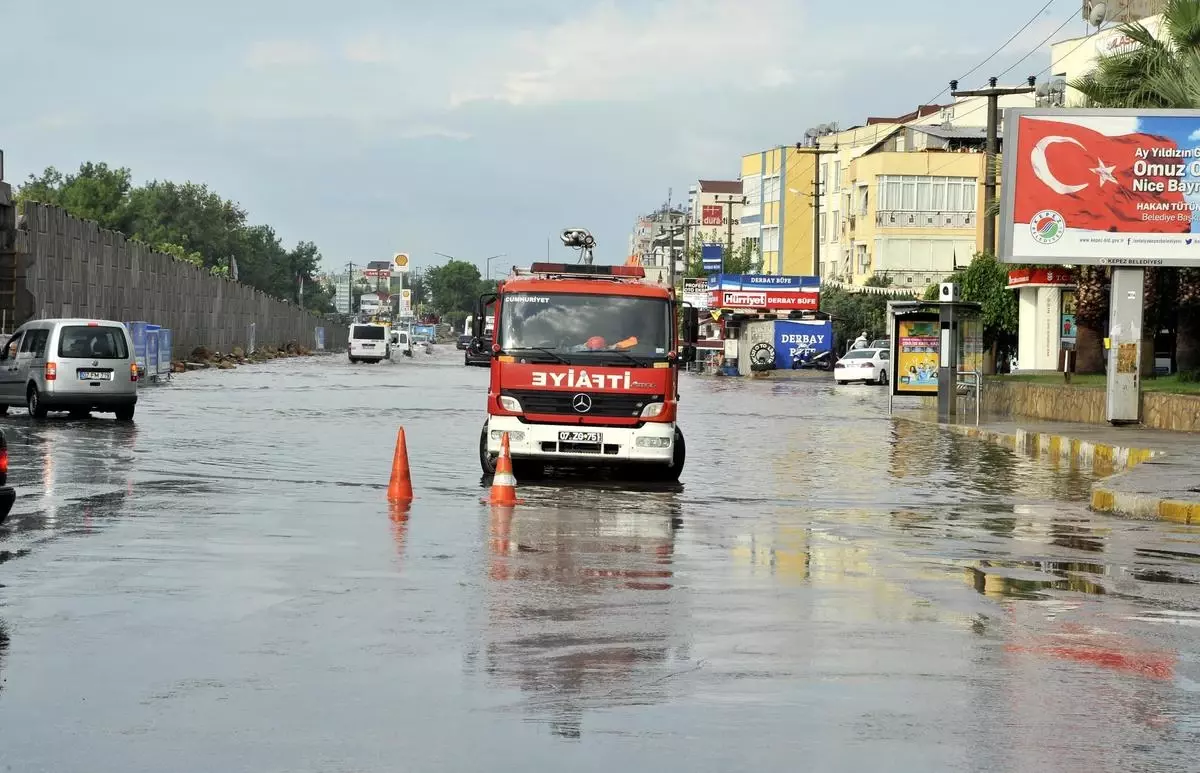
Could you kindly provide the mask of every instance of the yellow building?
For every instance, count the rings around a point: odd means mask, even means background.
[[[836,278],[862,285],[871,277],[890,278],[894,287],[917,289],[937,282],[969,262],[980,247],[983,209],[983,181],[986,157],[983,151],[984,131],[976,127],[958,129],[933,125],[899,127],[888,138],[850,162],[839,207],[844,214],[839,235],[841,263],[834,271]]]
[[[762,257],[762,272],[777,275],[819,276],[819,269],[813,255],[814,183],[819,157],[807,149],[790,146],[780,146],[743,156],[741,177],[745,199],[738,230],[743,239],[756,240]]]

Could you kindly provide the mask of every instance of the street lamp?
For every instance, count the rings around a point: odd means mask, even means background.
[[[490,265],[492,260],[507,256],[503,252],[502,254],[494,255],[485,260],[486,266],[486,278],[490,278]],[[435,251],[433,254],[453,260],[458,260],[458,257]]]

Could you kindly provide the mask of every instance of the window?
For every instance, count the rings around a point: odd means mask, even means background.
[[[350,338],[357,340],[384,340],[385,336],[385,328],[381,326],[371,325],[355,325],[352,330]]]
[[[38,330],[31,330],[25,335],[20,348],[20,352],[27,352],[32,354],[36,358],[40,358],[45,357],[49,334],[49,330],[43,329]]]
[[[762,233],[762,250],[765,252],[777,252],[779,249],[779,227],[776,225],[763,226]]]
[[[110,326],[65,326],[60,330],[58,356],[69,359],[128,359],[128,351],[123,329]]]
[[[505,296],[500,322],[500,345],[506,352],[519,352],[522,359],[597,365],[611,364],[629,367],[628,356],[665,359],[671,343],[668,305],[664,299],[596,294],[546,293],[515,293]]]
[[[743,193],[746,198],[746,202],[743,207],[743,211],[748,209],[757,210],[761,205],[761,190],[762,178],[761,174],[743,177],[742,189]]]
[[[818,226],[821,240],[825,242],[829,240],[826,228],[827,228],[827,222],[826,213],[822,212],[819,216],[819,224]]]
[[[835,160],[832,164],[833,177],[832,186],[832,191],[835,193],[839,191],[841,186],[841,172],[840,163]]]
[[[829,241],[835,242],[840,240],[840,210],[832,210],[830,214],[832,227]]]
[[[22,341],[22,333],[16,333],[6,344],[3,351],[3,359],[14,359]]]
[[[898,176],[879,176],[877,184],[878,211],[925,212],[974,212],[976,204],[976,190],[978,183],[974,177]]]
[[[764,178],[762,197],[763,203],[780,201],[780,179],[779,175],[773,175],[775,176]]]

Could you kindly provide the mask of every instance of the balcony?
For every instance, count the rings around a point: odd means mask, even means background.
[[[975,229],[977,220],[976,212],[897,211],[877,211],[876,216],[876,227],[883,228],[930,228]]]

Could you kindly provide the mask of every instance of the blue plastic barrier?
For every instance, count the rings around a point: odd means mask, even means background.
[[[159,336],[160,326],[151,324],[146,324],[146,373],[152,379],[157,380],[159,371]]]

